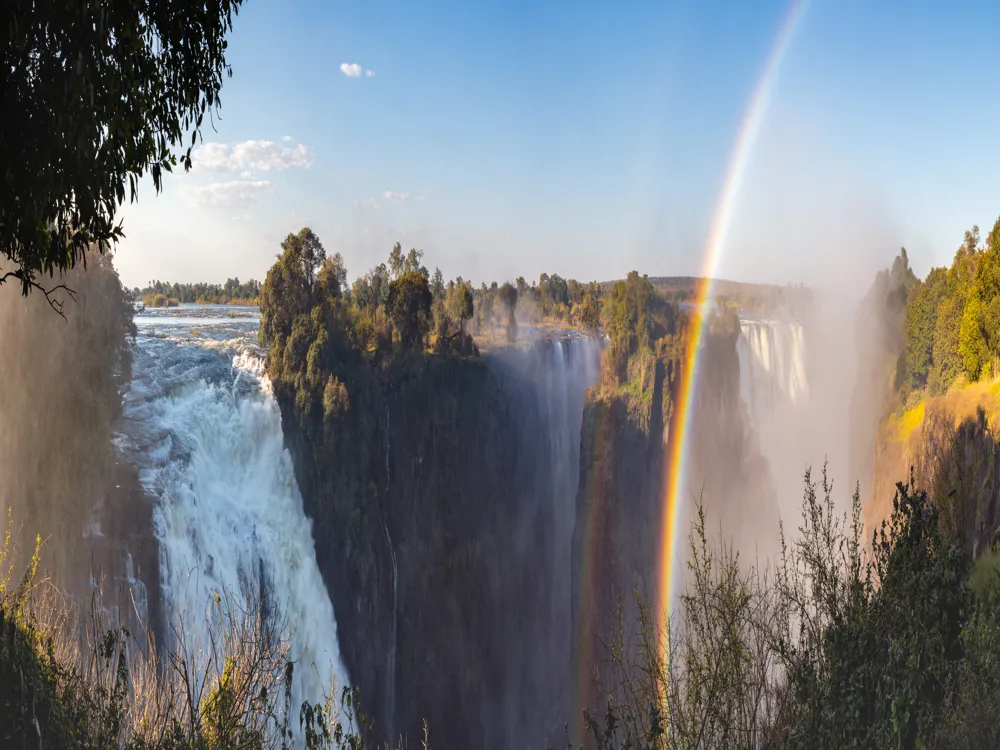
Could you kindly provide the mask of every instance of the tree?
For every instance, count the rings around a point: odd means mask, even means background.
[[[458,316],[460,320],[461,329],[464,337],[464,325],[465,321],[471,319],[474,313],[474,300],[472,290],[469,284],[464,283],[459,287],[458,308]]]
[[[964,354],[969,353],[969,365],[975,365],[976,358],[972,324],[971,319],[966,326],[966,348],[961,347],[963,321],[965,317],[967,303],[974,290],[978,267],[982,254],[979,245],[979,229],[974,225],[971,230],[966,231],[963,243],[956,252],[947,276],[946,289],[938,306],[932,354],[932,365],[927,379],[933,393],[943,393],[965,369]]]
[[[965,306],[959,334],[959,353],[962,359],[963,367],[966,375],[971,382],[979,379],[983,366],[987,363],[988,351],[981,324],[982,314],[982,306],[977,289],[972,291]]]
[[[975,272],[975,287],[981,303],[980,314],[980,322],[986,345],[992,358],[1000,355],[1000,219],[998,219],[987,240],[987,245],[984,251],[980,253]],[[978,227],[974,236],[978,239]]]
[[[400,340],[406,347],[419,347],[429,327],[429,316],[432,300],[432,296],[425,276],[417,271],[410,271],[403,274],[389,285],[388,295],[386,305],[394,325],[400,336]]]
[[[962,358],[959,352],[959,339],[964,307],[964,299],[951,293],[945,296],[939,308],[934,331],[934,340],[932,354],[932,365],[928,378],[928,383],[933,393],[938,394],[945,392],[963,370]]]
[[[418,272],[429,278],[429,274],[426,267],[420,265],[425,251],[411,248],[403,262],[402,269],[402,273],[413,272]]]
[[[346,287],[347,272],[341,255],[338,251],[331,257],[325,259],[318,272],[316,281],[317,289],[321,296],[341,298]]]
[[[923,388],[927,381],[933,359],[934,336],[940,303],[947,291],[947,270],[943,268],[934,268],[928,276],[926,282],[918,282],[911,291],[911,299],[907,306],[905,317],[905,326],[906,340],[904,363],[910,386],[916,389]]]
[[[508,310],[508,323],[507,328],[509,341],[513,341],[516,337],[517,326],[515,314],[518,298],[518,289],[509,282],[505,282],[499,289],[500,298]]]
[[[299,265],[306,284],[311,287],[315,279],[317,269],[326,259],[325,251],[318,237],[310,228],[306,227],[295,234],[288,234],[281,244],[282,249],[290,261]]]
[[[382,307],[385,303],[388,293],[390,281],[390,275],[385,263],[382,263],[371,270],[368,275],[372,291],[373,315],[377,319],[377,310]]]
[[[17,280],[24,295],[34,288],[50,294],[36,278],[73,268],[91,244],[103,251],[124,235],[116,215],[127,194],[135,201],[141,176],[150,173],[156,193],[162,189],[162,176],[180,161],[187,170],[206,113],[217,107],[224,75],[232,75],[226,60],[226,36],[243,0],[100,0],[82,0],[39,3],[34,0],[6,0],[0,6],[0,26],[7,34],[0,60],[4,73],[3,116],[0,120],[0,162],[5,166],[0,194],[0,252],[11,262],[0,271],[0,281]]]
[[[596,331],[600,325],[600,309],[598,304],[592,291],[588,291],[586,294],[580,307],[579,314],[580,322],[584,329],[591,332]]]
[[[389,254],[389,268],[393,279],[399,278],[403,274],[405,260],[402,253],[401,244],[396,242]]]
[[[445,286],[442,271],[436,266],[431,282],[431,287],[432,293],[436,300],[444,298],[445,292]]]

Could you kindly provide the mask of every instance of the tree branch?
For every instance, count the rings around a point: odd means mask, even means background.
[[[32,278],[28,278],[23,270],[4,273],[0,278],[0,286],[11,278],[16,279],[23,285],[25,297],[28,289],[36,289],[42,293],[50,307],[62,318],[66,319],[63,309],[65,300],[58,299],[53,296],[59,290],[65,291],[71,299],[76,300],[76,292],[64,283],[51,288],[46,288]]]

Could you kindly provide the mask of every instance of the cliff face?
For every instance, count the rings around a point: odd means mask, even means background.
[[[313,518],[318,560],[333,600],[345,664],[383,738],[403,734],[416,738],[426,717],[434,744],[443,747],[541,746],[545,739],[556,742],[569,715],[570,549],[579,456],[579,433],[584,390],[594,379],[597,351],[592,341],[540,343],[535,349],[481,360],[416,356],[379,370],[365,365],[339,374],[344,390],[340,405],[323,416],[296,406],[292,393],[275,385],[284,430],[308,514]]]
[[[634,616],[631,593],[635,586],[653,594],[663,506],[664,466],[683,355],[682,339],[673,351],[639,355],[629,362],[628,381],[618,386],[596,386],[597,346],[581,339],[476,360],[416,355],[382,366],[367,364],[340,367],[323,409],[297,402],[290,387],[275,383],[275,393],[307,512],[313,518],[318,560],[334,603],[343,658],[382,737],[419,734],[426,717],[434,744],[443,747],[529,747],[562,741],[566,722],[577,740],[582,708],[596,708],[593,676],[606,655],[601,644],[613,631],[619,594],[626,623]],[[712,523],[728,534],[764,518],[771,533],[772,488],[741,398],[736,328],[706,336],[694,423],[689,435],[689,512],[701,491]]]
[[[664,445],[664,415],[670,413],[672,376],[679,365],[678,361],[658,362],[651,379],[648,399],[634,399],[627,394],[593,390],[588,396],[581,433],[580,477],[573,542],[573,711],[570,736],[575,747],[583,740],[582,709],[600,710],[596,679],[609,655],[606,646],[616,632],[619,602],[623,621],[630,623],[635,616],[633,590],[638,589],[646,595],[654,593],[654,573],[662,508]]]
[[[1000,523],[1000,447],[997,440],[997,420],[1000,415],[1000,381],[959,388],[920,404],[899,416],[890,417],[879,428],[871,489],[863,508],[863,519],[868,537],[891,513],[896,483],[910,479],[911,472],[917,488],[926,489],[941,509],[944,528],[963,541],[969,554],[975,557],[985,553],[994,543]]]
[[[775,534],[777,517],[772,482],[740,394],[740,366],[736,348],[738,330],[715,332],[705,337],[701,354],[700,380],[690,433],[683,437],[673,420],[684,350],[660,359],[640,381],[618,390],[595,388],[587,396],[581,440],[581,469],[573,547],[574,603],[574,744],[583,740],[580,712],[585,708],[600,714],[602,709],[595,682],[610,657],[605,644],[615,641],[620,606],[621,622],[627,629],[635,623],[636,609],[633,590],[650,603],[655,593],[667,477],[665,463],[671,440],[687,440],[688,482],[682,524],[684,531],[699,499],[704,504],[711,529],[720,531],[740,548],[755,540],[759,528]],[[641,386],[642,398],[635,397],[636,386]]]

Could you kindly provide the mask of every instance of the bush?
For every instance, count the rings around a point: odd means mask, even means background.
[[[288,632],[276,622],[260,594],[244,590],[237,599],[230,591],[218,596],[204,620],[215,625],[203,643],[181,622],[171,623],[173,638],[170,646],[161,649],[145,633],[137,637],[102,614],[107,611],[96,598],[86,624],[78,620],[78,612],[38,572],[40,538],[24,572],[17,575],[15,542],[9,530],[0,552],[0,735],[9,746],[76,748],[127,748],[131,750],[307,747],[361,750],[369,745],[370,723],[358,709],[354,692],[344,687],[338,696],[333,687],[315,703],[292,706],[291,689],[295,666],[289,659]]]
[[[602,704],[584,720],[596,748],[670,748],[847,747],[996,747],[1000,734],[993,719],[1000,706],[1000,584],[976,595],[968,586],[969,563],[960,544],[942,532],[937,505],[909,484],[898,484],[892,517],[873,536],[870,553],[861,540],[860,499],[856,491],[850,515],[837,515],[831,496],[832,489],[825,472],[819,486],[807,474],[798,538],[790,545],[781,530],[782,550],[772,576],[765,565],[743,562],[724,539],[708,540],[701,510],[691,532],[687,589],[669,626],[659,629],[648,601],[636,593],[637,617],[628,628],[620,618],[601,679]],[[669,657],[661,646],[670,643]]]

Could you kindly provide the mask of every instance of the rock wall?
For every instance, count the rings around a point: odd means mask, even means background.
[[[570,711],[570,537],[572,530],[584,390],[596,375],[597,349],[591,341],[543,342],[529,351],[515,351],[482,360],[414,355],[378,368],[362,365],[339,373],[346,395],[341,406],[324,415],[303,411],[290,392],[276,385],[284,430],[308,514],[313,518],[318,560],[333,599],[345,664],[383,740],[400,735],[417,738],[426,718],[434,746],[497,748],[542,746],[559,740]]]

